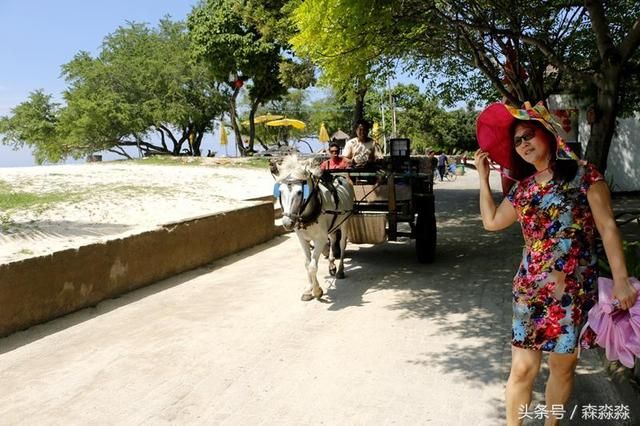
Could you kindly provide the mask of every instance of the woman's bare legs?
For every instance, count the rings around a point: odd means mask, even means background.
[[[547,410],[551,410],[552,406],[557,405],[564,405],[567,401],[571,393],[573,386],[575,373],[575,369],[577,364],[577,352],[573,354],[568,354],[550,353],[548,363],[550,372],[546,387],[545,395]],[[545,425],[549,426],[558,424],[559,420],[549,413],[549,418],[545,421]]]
[[[534,382],[540,367],[542,355],[542,351],[538,351],[519,348],[512,345],[512,356],[511,369],[505,392],[507,425],[521,425],[520,414],[524,405],[530,404],[532,397],[532,391]]]

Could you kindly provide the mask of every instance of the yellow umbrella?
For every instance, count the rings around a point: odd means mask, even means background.
[[[259,124],[264,123],[269,121],[278,120],[284,118],[284,115],[266,114],[254,117],[254,122],[255,124]],[[249,125],[249,120],[246,120],[241,123],[244,125]]]
[[[220,127],[220,140],[219,142],[221,146],[229,144],[228,143],[228,139],[225,127],[222,124]]]
[[[380,131],[378,122],[374,122],[372,128],[372,135],[373,139],[378,140],[380,135]]]
[[[286,118],[277,120],[273,121],[270,121],[265,124],[268,126],[287,126],[292,127],[296,129],[301,130],[305,129],[306,125],[305,123],[299,120],[295,119],[289,119]]]
[[[325,126],[324,122],[322,122],[321,125],[319,133],[319,141],[323,143],[325,143],[329,141],[330,139],[328,132]]]

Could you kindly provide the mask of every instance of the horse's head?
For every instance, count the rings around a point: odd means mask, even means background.
[[[296,225],[304,220],[305,210],[311,205],[316,192],[316,185],[314,177],[320,171],[310,167],[310,163],[303,161],[299,161],[296,156],[287,156],[277,168],[276,181],[274,185],[274,196],[279,199],[283,214],[282,223],[286,230],[292,230]]]

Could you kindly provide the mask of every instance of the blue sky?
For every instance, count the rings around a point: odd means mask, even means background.
[[[43,89],[58,99],[66,84],[60,77],[60,67],[82,49],[96,55],[104,37],[128,21],[145,22],[154,25],[164,16],[168,15],[177,20],[183,20],[198,1],[184,0],[112,0],[102,1],[80,0],[0,0],[0,86],[0,116],[7,115],[13,107],[25,100],[30,92],[37,89]],[[24,150],[16,152],[0,144],[0,166],[20,166],[33,164],[30,153]]]

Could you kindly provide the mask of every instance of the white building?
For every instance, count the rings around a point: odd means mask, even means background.
[[[640,112],[636,112],[633,117],[619,119],[609,152],[605,177],[613,192],[640,191]],[[549,98],[549,109],[557,115],[559,110],[561,115],[569,115],[573,119],[572,130],[565,135],[568,142],[578,142],[584,154],[589,139],[591,127],[586,118],[587,106],[578,102],[572,97],[568,95],[554,95]]]

